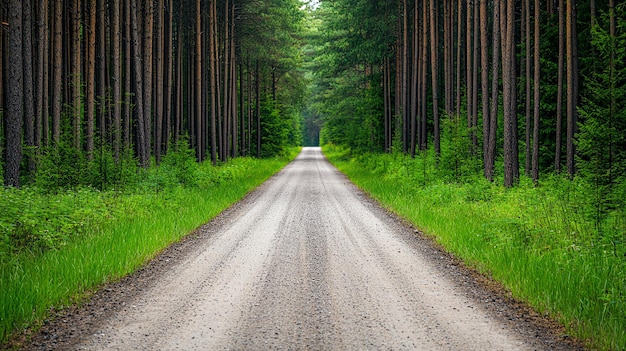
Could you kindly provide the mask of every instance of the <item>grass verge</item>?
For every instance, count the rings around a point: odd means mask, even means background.
[[[108,220],[100,220],[95,223],[82,225],[81,235],[64,241],[59,247],[34,254],[30,252],[11,253],[1,252],[0,273],[0,345],[5,344],[13,333],[35,326],[47,316],[51,309],[58,309],[79,302],[86,293],[109,281],[114,281],[138,269],[162,250],[213,218],[273,175],[298,154],[293,149],[288,157],[262,160],[245,158],[235,159],[220,167],[201,165],[195,171],[194,186],[176,186],[156,189],[149,186],[126,193],[102,193],[84,190],[89,198],[99,198],[98,206],[105,207]],[[160,170],[150,174],[146,178],[159,178]]]
[[[586,342],[592,348],[612,350],[626,349],[626,245],[624,241],[624,213],[618,211],[599,228],[590,218],[589,209],[585,202],[588,197],[586,185],[556,177],[544,180],[540,186],[535,187],[529,179],[523,179],[520,185],[512,189],[507,189],[476,176],[463,182],[444,182],[434,174],[433,159],[426,157],[414,159],[400,155],[364,155],[352,158],[346,150],[327,146],[324,150],[328,158],[358,186],[389,209],[412,223],[470,265],[500,281],[516,297],[529,303],[542,313],[548,313],[565,325],[571,334]]]

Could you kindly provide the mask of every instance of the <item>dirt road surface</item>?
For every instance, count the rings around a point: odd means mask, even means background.
[[[512,304],[506,296],[482,287],[470,273],[449,256],[370,200],[324,159],[319,148],[305,148],[297,159],[244,200],[201,229],[189,239],[166,251],[141,272],[106,288],[79,310],[70,312],[44,328],[41,336],[33,339],[32,349],[118,350],[264,350],[268,349],[337,350],[513,350],[570,349],[567,338],[543,327],[543,318],[524,307]]]

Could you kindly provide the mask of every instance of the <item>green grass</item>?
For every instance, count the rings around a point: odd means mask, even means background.
[[[28,231],[15,231],[7,214],[3,214],[4,227],[3,245],[0,250],[0,344],[5,343],[12,334],[40,323],[51,311],[79,302],[86,294],[107,282],[116,280],[136,270],[161,251],[211,219],[244,196],[279,170],[298,153],[294,149],[287,158],[262,160],[244,158],[235,159],[220,167],[213,167],[207,164],[192,166],[194,175],[192,184],[187,186],[167,182],[167,186],[154,186],[155,182],[163,185],[163,178],[168,179],[171,169],[152,170],[143,178],[147,180],[132,191],[120,193],[84,189],[55,195],[45,195],[32,190],[16,190],[6,189],[0,195],[3,200],[10,198],[14,205],[30,206],[33,216],[24,215],[25,209],[14,212],[14,222],[35,221],[43,210],[37,203],[47,203],[55,209],[47,209],[52,213],[69,213],[62,222],[68,228],[62,229],[70,235],[43,240],[50,228],[65,228],[57,223],[30,226]],[[13,248],[11,240],[25,233],[38,237]],[[87,201],[90,206],[82,218],[73,212]],[[96,209],[104,214],[92,223],[86,223]],[[73,195],[78,206],[69,206],[67,197]],[[39,217],[42,222],[49,222],[49,218]],[[55,200],[61,209],[54,207]]]
[[[589,188],[585,184],[556,177],[545,180],[536,188],[529,179],[523,179],[520,185],[512,189],[506,189],[500,185],[487,182],[479,175],[467,177],[462,181],[446,181],[445,175],[437,174],[432,157],[419,157],[415,160],[399,155],[368,155],[350,158],[345,150],[334,147],[325,147],[325,153],[336,166],[361,188],[388,208],[408,220],[464,261],[498,280],[518,298],[529,303],[542,313],[548,313],[565,325],[569,333],[588,343],[593,349],[622,350],[626,348],[626,251],[623,209],[618,209],[604,221],[600,229],[594,224],[592,211],[587,202]]]

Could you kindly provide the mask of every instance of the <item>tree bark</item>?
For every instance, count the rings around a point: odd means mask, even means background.
[[[16,187],[20,187],[20,177],[19,173],[22,156],[22,149],[23,103],[23,61],[22,0],[10,0],[8,4],[9,12],[9,16],[8,41],[10,57],[8,61],[8,72],[6,90],[6,114],[4,127],[5,143],[5,148],[4,181],[5,186]]]
[[[515,108],[515,95],[516,91],[515,76],[515,54],[514,35],[515,13],[515,0],[507,0],[507,2],[501,4],[501,21],[504,20],[501,24],[502,29],[503,59],[502,69],[503,73],[504,121],[504,186],[511,187],[518,181],[519,169],[517,142],[517,118]]]
[[[430,0],[430,30],[431,52],[432,98],[433,108],[434,146],[435,154],[439,156],[441,152],[440,145],[439,107],[439,87],[438,83],[439,79],[438,72],[439,74],[439,52],[437,36],[438,29],[439,27],[437,19],[438,19],[436,0]]]
[[[492,56],[492,76],[491,99],[491,103],[489,123],[489,135],[485,169],[485,176],[489,181],[493,181],[495,162],[496,141],[497,133],[499,101],[499,78],[500,72],[499,68],[500,62],[501,34],[500,36],[500,15],[501,11],[500,7],[501,3],[500,1],[494,1],[492,31],[493,35]]]
[[[137,0],[130,0],[131,6],[131,18],[132,28],[131,32],[133,47],[134,67],[133,67],[135,78],[135,100],[137,120],[137,147],[140,165],[145,168],[149,165],[146,146],[144,103],[142,68],[142,54],[138,24],[137,13]]]
[[[156,73],[155,75],[156,83],[154,87],[155,95],[154,114],[155,118],[154,133],[154,147],[155,163],[160,164],[162,153],[162,147],[164,108],[164,93],[165,89],[164,82],[165,77],[164,66],[164,57],[168,54],[165,51],[164,39],[165,21],[165,9],[164,0],[157,0],[157,5],[155,10],[156,20],[155,55],[156,65],[155,69]]]
[[[480,11],[479,9],[480,23],[481,71],[481,95],[482,99],[481,103],[482,107],[483,131],[483,167],[486,169],[488,153],[490,129],[489,100],[489,72],[488,68],[489,60],[488,35],[487,0],[480,0]]]
[[[86,132],[86,149],[88,160],[93,160],[94,142],[95,112],[95,76],[96,62],[95,58],[96,54],[96,13],[97,15],[96,1],[91,1],[87,2],[88,8],[88,25],[86,29],[87,40],[86,55],[87,53],[86,78]]]
[[[33,63],[32,59],[33,55],[32,30],[33,25],[32,20],[32,8],[31,6],[32,0],[23,0],[22,5],[23,26],[22,24],[23,36],[23,81],[24,127],[24,141],[26,145],[31,147],[35,145],[35,113],[33,69]],[[31,155],[27,154],[29,171],[34,172],[34,161]]]
[[[565,34],[565,9],[564,0],[559,0],[558,10],[559,24],[558,52],[557,95],[556,118],[556,125],[555,162],[555,171],[558,175],[561,171],[562,145],[562,115],[564,78]]]
[[[81,86],[81,22],[81,0],[71,1],[71,11],[70,15],[71,31],[70,35],[71,41],[70,47],[71,83],[72,124],[73,128],[73,145],[77,150],[81,150],[81,144],[82,138],[81,134],[82,116],[81,109],[82,105]]]
[[[121,56],[122,58],[120,31],[121,31],[120,18],[121,14],[119,1],[112,1],[111,30],[112,54],[112,74],[111,81],[113,94],[112,98],[113,114],[113,150],[115,159],[118,163],[120,159],[121,137],[122,133],[121,128],[121,124],[122,118],[121,114],[122,100],[122,85]]]
[[[63,93],[62,87],[63,79],[63,45],[62,40],[63,6],[63,0],[54,0],[53,40],[53,75],[52,82],[53,88],[52,95],[52,140],[54,145],[58,144],[60,140],[60,123],[62,111]]]
[[[42,0],[40,5],[39,20],[38,43],[38,76],[37,80],[38,92],[36,96],[36,141],[37,145],[48,146],[49,142],[49,76],[49,55],[50,51],[49,20],[49,0]]]
[[[535,0],[534,5],[535,6],[534,11],[534,94],[533,98],[534,102],[534,112],[533,117],[534,121],[533,126],[533,143],[532,166],[532,177],[535,183],[537,183],[539,179],[539,147],[540,109],[540,5],[539,0]]]
[[[144,123],[144,146],[143,148],[144,152],[142,165],[149,166],[151,151],[152,110],[153,60],[153,52],[154,12],[154,0],[149,0],[144,2],[143,44],[143,58],[142,62],[143,72],[143,106],[138,104],[143,109]]]
[[[576,111],[578,99],[577,92],[578,79],[577,64],[577,42],[576,19],[576,0],[567,0],[566,15],[566,46],[567,68],[567,119],[566,152],[567,168],[568,174],[572,179],[575,174],[575,149],[574,140],[576,131],[577,115]]]

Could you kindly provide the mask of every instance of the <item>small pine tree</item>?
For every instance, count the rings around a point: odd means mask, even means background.
[[[610,19],[609,14],[603,14],[592,30],[592,43],[596,50],[599,69],[587,80],[588,93],[585,97],[580,111],[581,120],[577,142],[579,159],[579,174],[596,189],[593,200],[596,211],[595,217],[597,224],[613,209],[624,206],[626,200],[617,194],[626,182],[626,65],[626,6],[623,4],[615,8],[617,26],[613,37],[608,29]]]

